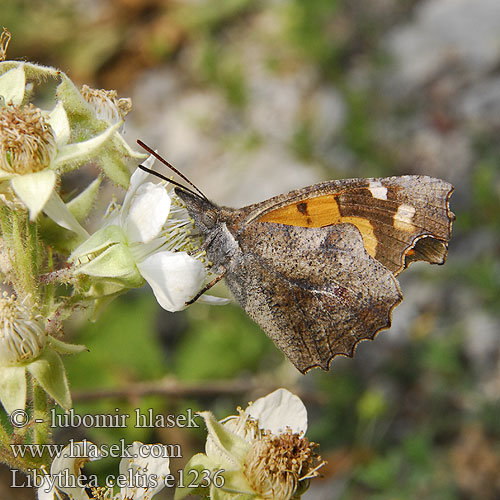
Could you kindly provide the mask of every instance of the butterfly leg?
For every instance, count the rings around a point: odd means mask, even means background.
[[[221,274],[208,283],[191,299],[185,303],[186,306],[191,304],[195,302],[207,291],[211,288],[223,278],[226,273],[227,270],[224,268]]]

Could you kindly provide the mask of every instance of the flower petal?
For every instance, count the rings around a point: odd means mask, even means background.
[[[37,496],[38,500],[56,500],[55,493],[55,489],[52,483],[50,482],[48,477],[44,475],[42,481],[40,485],[37,489]]]
[[[121,213],[123,218],[122,223],[124,223],[126,215],[129,211],[129,207],[136,192],[139,187],[146,182],[146,180],[150,174],[147,172],[139,168],[137,168],[133,173],[130,178],[130,183],[123,201]],[[155,159],[151,154],[143,163],[144,166],[150,169],[152,169]]]
[[[136,485],[130,485],[120,490],[120,498],[137,500],[142,499],[149,499],[165,487],[165,477],[170,473],[168,451],[168,446],[159,444],[153,445],[145,445],[139,442],[135,442],[127,448],[127,452],[134,458],[123,457],[120,463],[120,475],[139,479]],[[154,476],[158,485],[150,488],[138,487],[139,484],[146,479],[140,476]],[[160,457],[157,456],[161,446],[163,450]],[[148,458],[143,457],[148,454]]]
[[[73,500],[88,500],[88,496],[84,490],[78,486],[73,486],[72,483],[78,484],[76,480],[81,474],[81,469],[86,462],[99,459],[98,447],[90,441],[84,441],[80,442],[73,442],[64,448],[53,461],[50,470],[51,479],[53,480],[56,487],[68,495]],[[66,477],[67,475],[75,477],[74,481]]]
[[[201,262],[191,257],[185,252],[180,252],[160,251],[148,257],[137,265],[141,274],[148,282],[151,287],[160,306],[167,310],[172,312],[185,309],[185,303],[191,299],[201,288],[206,276],[205,268]]]
[[[66,112],[63,105],[62,101],[59,101],[49,115],[49,122],[55,134],[56,138],[56,142],[58,146],[66,145],[69,140],[70,136],[70,128],[69,123]]]
[[[15,68],[11,69],[0,76],[0,96],[4,97],[5,104],[11,103],[15,105],[20,105],[24,99],[26,81],[25,79],[24,64],[20,64]]]
[[[264,397],[257,400],[244,411],[257,420],[261,429],[269,430],[273,434],[279,434],[284,432],[289,427],[293,433],[305,433],[307,429],[307,410],[299,397],[285,389],[281,388]]]
[[[130,242],[138,242],[147,243],[159,235],[170,211],[171,200],[163,186],[149,182],[142,185],[138,188],[130,205],[124,228]]]
[[[47,203],[54,189],[56,181],[56,174],[51,170],[43,170],[43,171],[22,175],[18,175],[11,179],[11,183],[12,187],[17,195],[30,211],[30,220],[34,220]]]
[[[26,384],[25,367],[0,367],[0,400],[8,414],[12,413],[15,409],[20,409],[24,410],[26,402]]]
[[[74,232],[83,238],[86,239],[90,236],[85,229],[80,224],[56,192],[53,190],[51,195],[43,208],[43,212],[59,225]]]

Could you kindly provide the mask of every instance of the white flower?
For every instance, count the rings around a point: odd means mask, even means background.
[[[69,226],[83,237],[88,236],[67,210],[65,214],[60,213],[62,203],[55,190],[58,177],[61,173],[76,168],[93,154],[118,130],[120,123],[110,127],[103,132],[88,140],[69,144],[70,128],[66,112],[60,100],[51,112],[44,111],[32,105],[24,105],[26,82],[24,64],[20,64],[0,75],[0,101],[4,103],[0,107],[0,182],[4,183],[3,189],[10,186],[16,195],[29,210],[31,220],[35,219],[42,210],[59,222],[67,218],[64,228]],[[9,66],[13,63],[2,63]]]
[[[169,195],[165,186],[146,181],[149,174],[138,168],[132,176],[122,207],[105,222],[104,226],[78,247],[70,257],[70,261],[76,264],[76,273],[105,278],[117,279],[130,286],[140,286],[145,279],[152,288],[156,298],[163,308],[170,311],[177,311],[185,308],[185,303],[191,299],[202,287],[207,275],[202,259],[203,253],[196,255],[197,241],[189,236],[194,226],[185,209],[176,198],[173,192]],[[226,299],[219,299],[215,297],[203,297],[204,301],[214,303],[226,303]],[[155,158],[151,156],[143,165],[151,168]],[[188,252],[195,254],[197,258],[191,256]]]
[[[304,434],[307,429],[307,412],[301,400],[285,389],[278,389],[267,396],[259,399],[237,415],[231,416],[218,423],[210,412],[200,413],[206,423],[208,431],[205,454],[195,455],[186,466],[186,471],[194,468],[200,470],[204,468],[214,472],[223,470],[224,485],[211,485],[209,491],[197,491],[196,493],[210,495],[210,499],[252,499],[287,500],[300,497],[307,488],[309,479],[317,475],[317,471],[324,463],[314,450],[317,445],[308,441]],[[190,493],[185,489],[177,489],[175,500],[180,500]]]
[[[44,483],[38,488],[38,500],[59,500],[61,490],[72,500],[150,500],[153,496],[164,488],[166,475],[170,475],[168,451],[167,446],[159,445],[145,445],[139,442],[135,442],[126,449],[127,456],[122,458],[119,468],[119,475],[116,479],[117,483],[121,485],[120,491],[114,496],[111,489],[90,484],[86,486],[84,478],[81,474],[82,467],[90,460],[96,460],[100,458],[98,447],[89,441],[73,442],[64,448],[51,464],[50,475],[45,477]]]

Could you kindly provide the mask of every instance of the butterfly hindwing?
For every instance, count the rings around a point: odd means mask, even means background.
[[[301,372],[305,372],[316,365],[327,370],[331,360],[337,354],[352,356],[355,346],[360,340],[373,338],[378,330],[390,327],[390,312],[401,299],[398,283],[392,274],[366,252],[359,230],[349,224],[341,224],[324,228],[307,228],[271,223],[260,222],[251,225],[241,234],[238,243],[246,256],[236,273],[228,272],[226,280],[234,295],[252,319],[256,321]]]

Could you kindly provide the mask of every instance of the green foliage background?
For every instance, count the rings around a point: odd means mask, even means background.
[[[497,498],[500,493],[500,368],[499,359],[500,243],[500,159],[497,127],[486,122],[475,128],[456,123],[454,101],[432,96],[432,89],[424,87],[399,100],[382,91],[380,84],[393,65],[381,41],[389,29],[413,21],[419,1],[368,2],[328,0],[273,2],[230,0],[199,2],[126,1],[90,3],[86,16],[76,2],[44,1],[33,4],[12,0],[1,6],[2,23],[14,34],[8,56],[58,66],[78,82],[117,90],[124,97],[145,72],[167,67],[197,88],[206,89],[222,98],[237,117],[246,114],[251,103],[242,50],[247,43],[266,47],[265,60],[270,73],[317,71],[319,84],[335,86],[345,104],[345,119],[338,134],[330,138],[329,146],[347,152],[352,161],[340,168],[328,152],[319,154],[310,117],[305,112],[295,125],[295,132],[286,147],[291,154],[325,178],[430,173],[425,164],[414,167],[405,142],[379,141],[380,129],[390,123],[412,123],[407,136],[415,134],[421,122],[443,138],[456,130],[472,143],[472,155],[463,174],[450,174],[458,186],[451,203],[457,217],[447,265],[441,268],[416,265],[401,276],[402,290],[407,293],[395,332],[384,332],[373,342],[361,344],[354,360],[336,359],[329,374],[315,370],[302,378],[236,305],[219,308],[198,304],[175,316],[161,311],[148,289],[122,297],[107,308],[95,324],[81,318],[69,324],[66,333],[91,351],[65,360],[74,395],[76,413],[133,413],[135,408],[173,414],[210,408],[219,418],[282,385],[302,395],[310,415],[309,437],[320,443],[322,456],[328,461],[323,479],[314,482],[308,498],[332,499]],[[182,444],[184,458],[174,462],[172,470],[180,469],[187,458],[203,449],[204,429],[135,429],[132,425],[127,429],[64,429],[56,431],[56,443],[83,436],[97,443],[113,443],[120,439]],[[252,38],[252,22],[263,14],[280,23],[279,41]],[[470,341],[476,327],[480,339],[485,325],[493,325],[493,336],[476,342],[487,351],[478,363]],[[163,379],[183,389],[180,393],[143,390]],[[245,148],[257,147],[263,139],[258,130],[243,131]],[[100,474],[116,473],[117,461],[105,460],[104,465],[92,464]],[[155,123],[147,123],[140,137],[154,136]],[[231,149],[234,137],[231,130],[221,141]],[[419,298],[418,287],[427,289],[432,299]],[[445,68],[439,78],[460,78]],[[134,99],[134,110],[148,104]]]

